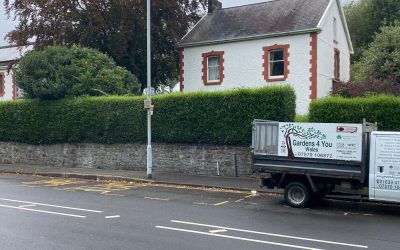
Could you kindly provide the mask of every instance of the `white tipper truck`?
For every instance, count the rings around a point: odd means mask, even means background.
[[[388,202],[400,202],[400,132],[378,132],[376,124],[345,124],[323,123],[295,123],[255,120],[253,124],[252,143],[252,170],[260,177],[262,186],[272,189],[284,189],[284,198],[286,203],[293,207],[305,207],[314,199],[320,198],[326,195],[348,195],[349,197]]]

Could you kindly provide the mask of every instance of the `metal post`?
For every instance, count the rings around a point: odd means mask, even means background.
[[[151,68],[151,0],[147,0],[147,93],[147,99],[150,105],[150,106],[147,110],[147,117],[148,121],[147,125],[148,133],[147,157],[147,178],[150,179],[152,178],[152,155],[151,134],[151,117],[152,113],[151,102]]]

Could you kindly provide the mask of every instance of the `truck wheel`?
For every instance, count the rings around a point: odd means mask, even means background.
[[[311,198],[310,192],[306,185],[302,183],[298,182],[290,182],[286,187],[284,191],[284,197],[285,201],[289,206],[297,208],[302,208],[308,206],[309,203]]]

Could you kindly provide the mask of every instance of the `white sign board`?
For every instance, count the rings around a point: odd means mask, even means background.
[[[293,158],[309,158],[326,159],[352,161],[357,161],[361,162],[362,158],[362,124],[349,124],[315,123],[279,123],[278,155]]]
[[[369,184],[370,190],[370,199],[400,202],[400,132],[373,132],[371,138],[370,168],[370,180]]]

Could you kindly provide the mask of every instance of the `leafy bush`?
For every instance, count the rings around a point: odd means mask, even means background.
[[[400,22],[396,22],[393,26],[388,26],[381,28],[381,32],[377,34],[373,42],[369,46],[369,47],[363,54],[362,58],[352,68],[352,74],[355,81],[362,81],[371,77],[381,80],[389,77],[399,84],[400,82]]]
[[[96,50],[75,46],[70,48],[62,47],[49,47],[41,51],[34,51],[29,53],[22,57],[16,72],[16,83],[23,91],[27,98],[54,99],[58,99],[66,97],[86,96],[119,95],[132,94],[138,92],[139,84],[137,78],[124,68],[116,66],[115,62],[108,56]]]
[[[309,116],[307,115],[296,115],[295,118],[295,120],[293,121],[298,122],[309,122]]]
[[[155,112],[152,119],[153,123],[153,141],[169,143],[198,143],[221,144],[249,144],[251,140],[251,122],[255,119],[266,119],[282,121],[293,121],[295,113],[295,93],[290,87],[267,87],[258,89],[246,89],[218,92],[204,92],[185,94],[179,93],[154,97]],[[86,97],[53,101],[23,100],[0,103],[0,141],[12,141],[37,144],[46,143],[80,142],[111,143],[146,142],[146,113],[143,107],[144,97],[114,97]]]
[[[339,96],[348,98],[359,97],[367,97],[373,95],[382,94],[386,94],[400,96],[400,84],[396,84],[394,80],[389,78],[383,79],[378,79],[371,77],[359,82],[353,81],[347,82],[339,82],[334,84],[332,90],[332,96]]]
[[[362,123],[364,118],[369,122],[377,122],[379,130],[391,130],[400,131],[400,97],[380,95],[366,98],[356,98],[348,99],[340,97],[331,97],[314,101],[310,104],[309,116],[311,122],[323,122],[330,123],[328,122],[339,123]]]

